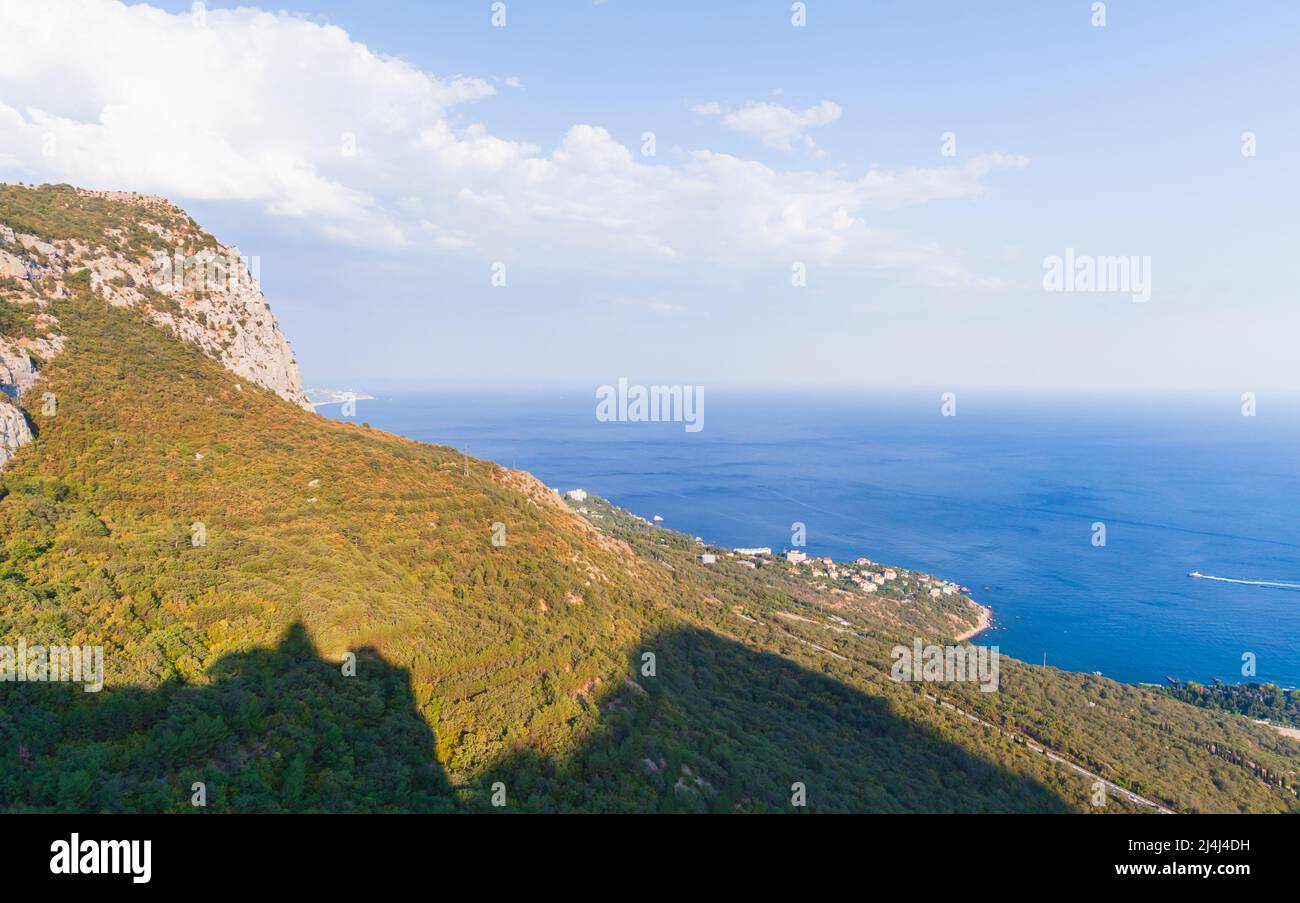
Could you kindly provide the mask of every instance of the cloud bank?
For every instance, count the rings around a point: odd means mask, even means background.
[[[479,255],[488,260],[540,259],[579,268],[593,264],[633,272],[651,267],[747,266],[779,259],[897,270],[918,281],[938,285],[980,284],[933,246],[872,228],[872,211],[982,196],[992,174],[1027,166],[1023,157],[992,153],[960,164],[848,175],[830,170],[780,171],[762,163],[704,149],[682,152],[667,163],[628,148],[597,124],[573,123],[557,146],[547,148],[495,134],[465,117],[495,94],[492,77],[433,74],[360,45],[341,29],[293,15],[246,8],[177,15],[112,0],[54,0],[0,6],[0,175],[11,180],[56,181],[161,194],[176,200],[228,201],[252,204],[269,216],[298,220],[328,240]],[[755,102],[722,117],[726,125],[783,151],[806,139],[808,129],[837,121],[841,108],[825,101],[801,111]],[[723,115],[717,103],[703,112]]]

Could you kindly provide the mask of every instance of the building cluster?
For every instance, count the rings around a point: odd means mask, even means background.
[[[968,595],[971,591],[968,587],[958,585],[954,582],[941,580],[938,578],[927,575],[918,575],[917,580],[923,590],[926,590],[931,598],[937,598],[941,596],[951,596],[959,593]]]
[[[970,595],[970,590],[953,582],[914,572],[900,571],[877,563],[866,557],[858,557],[851,563],[838,563],[828,556],[812,556],[800,549],[785,550],[777,557],[771,547],[734,548],[725,554],[747,569],[755,569],[763,559],[785,559],[787,573],[851,584],[863,593],[871,594],[894,585],[908,599],[922,592],[933,598],[958,594]],[[563,493],[568,499],[580,503],[586,501],[588,494],[581,488]],[[697,556],[704,565],[717,564],[717,553],[703,551]],[[630,517],[653,527],[662,521],[662,516],[654,515],[652,520],[627,512]],[[692,538],[697,546],[709,548],[702,537],[696,536]],[[586,507],[581,507],[579,511],[586,514]]]
[[[787,573],[850,583],[863,593],[874,593],[886,588],[897,581],[908,580],[910,585],[902,588],[909,591],[911,581],[920,590],[932,597],[970,592],[967,588],[927,575],[899,570],[881,565],[861,556],[851,563],[838,563],[829,557],[810,556],[802,550],[788,550],[784,554],[787,564]]]
[[[737,564],[753,570],[761,559],[785,560],[787,573],[851,584],[863,593],[870,594],[896,586],[896,592],[910,599],[923,592],[932,598],[970,593],[969,588],[933,576],[884,566],[864,557],[859,557],[851,563],[839,563],[827,556],[812,556],[800,549],[785,550],[777,557],[769,546],[750,548],[736,548],[726,553],[728,558],[737,559]],[[715,564],[717,556],[711,553],[698,555],[703,564]],[[696,543],[703,545],[703,541],[696,536]]]

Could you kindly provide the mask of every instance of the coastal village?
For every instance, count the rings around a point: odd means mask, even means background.
[[[710,545],[697,535],[693,541],[699,549],[698,557],[703,565],[717,565],[720,558],[748,569],[779,568],[786,574],[824,592],[879,597],[901,604],[922,599],[944,600],[947,596],[960,605],[959,599],[969,599],[971,588],[929,574],[881,564],[861,556],[850,562],[837,562],[827,556],[813,556],[801,549],[786,549],[779,552],[770,547],[733,548],[729,549]],[[564,493],[565,498],[583,515],[598,519],[603,516],[587,508],[588,493],[584,490],[576,489]],[[990,627],[992,618],[991,610],[981,604],[978,627],[967,634],[972,635]],[[646,517],[625,511],[627,516],[649,527],[661,527],[664,519],[658,515]],[[841,626],[850,626],[844,618],[832,617]]]
[[[826,589],[852,589],[865,594],[883,593],[906,597],[914,597],[924,594],[932,598],[970,594],[970,588],[923,573],[882,565],[864,557],[858,557],[852,562],[837,562],[826,556],[811,556],[799,549],[785,550],[778,555],[769,547],[733,549],[725,554],[737,558],[744,567],[783,566],[787,574],[811,579]],[[702,559],[715,556],[701,555]]]

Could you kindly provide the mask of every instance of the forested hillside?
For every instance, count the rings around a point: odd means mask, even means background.
[[[1026,737],[1164,806],[1180,811],[1295,810],[1300,745],[1236,715],[1198,709],[1153,691],[1003,660],[1001,691],[891,681],[889,649],[897,642],[946,642],[977,615],[948,601],[911,607],[847,606],[777,567],[702,564],[693,540],[637,521],[593,498],[585,517],[527,474],[359,426],[326,420],[237,375],[136,308],[109,305],[87,279],[65,272],[66,297],[42,296],[39,282],[21,287],[24,300],[0,301],[1,320],[36,330],[53,314],[64,338],[61,352],[41,364],[39,388],[58,399],[56,413],[23,399],[33,436],[0,473],[0,643],[80,643],[105,647],[106,689],[0,682],[0,811],[490,811],[494,792],[512,809],[530,811],[791,811],[792,785],[806,787],[807,811],[1130,811],[1143,808],[1113,794],[1097,808],[1091,781],[1017,740]],[[143,214],[110,206],[103,224],[81,211],[76,236]],[[937,704],[927,694],[947,699],[999,729]],[[206,785],[206,807],[191,804],[195,781]]]

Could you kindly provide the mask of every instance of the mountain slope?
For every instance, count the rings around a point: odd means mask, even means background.
[[[852,605],[775,567],[703,566],[691,539],[646,525],[593,498],[585,518],[524,472],[305,412],[273,383],[255,384],[212,343],[195,342],[147,303],[103,303],[113,290],[66,269],[30,281],[6,302],[9,342],[59,341],[19,400],[34,435],[6,466],[0,484],[0,644],[73,642],[105,646],[106,689],[98,694],[63,685],[0,683],[0,809],[190,810],[193,781],[206,783],[210,810],[487,809],[495,781],[504,784],[511,807],[533,810],[789,811],[793,783],[805,784],[811,811],[1089,811],[1093,784],[1014,739],[1025,735],[1172,809],[1293,809],[1297,746],[1236,716],[1205,712],[1139,688],[1004,661],[1000,693],[890,681],[890,647],[918,636],[940,643],[974,623],[978,610],[949,601],[895,607]],[[106,200],[100,215],[129,235],[141,218],[139,206]],[[937,694],[1008,730],[1001,733],[931,701]],[[93,242],[83,223],[68,226],[68,241]],[[47,393],[58,400],[51,413],[29,401]],[[0,223],[32,215],[0,205]],[[1105,811],[1136,808],[1112,795]]]

